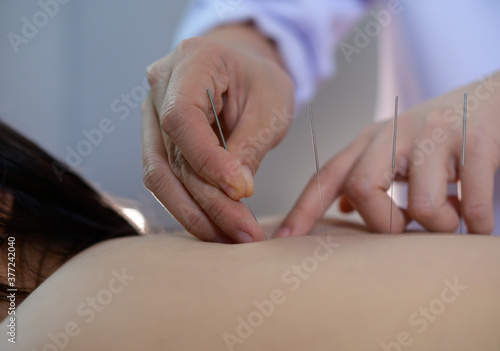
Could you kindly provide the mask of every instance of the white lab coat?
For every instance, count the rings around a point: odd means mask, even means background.
[[[483,78],[500,70],[500,46],[497,41],[500,30],[500,2],[496,0],[441,0],[389,0],[372,3],[368,1],[344,0],[287,0],[195,0],[190,5],[174,42],[201,34],[220,24],[252,20],[261,31],[275,40],[295,84],[296,102],[298,106],[312,98],[318,85],[335,72],[334,48],[338,48],[348,62],[356,55],[362,55],[365,47],[375,38],[379,38],[379,83],[376,119],[391,118],[394,107],[394,96],[399,95],[401,111],[466,84]],[[344,33],[364,15],[370,16],[364,27],[354,27],[355,36],[345,40]],[[496,232],[500,232],[500,186],[495,191],[495,212]],[[499,88],[499,82],[484,80],[481,96]],[[481,102],[481,97],[472,96],[470,103]],[[500,173],[496,174],[496,185],[500,184]]]

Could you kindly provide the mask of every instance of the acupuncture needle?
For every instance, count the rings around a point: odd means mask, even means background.
[[[398,96],[396,96],[395,101],[395,108],[393,126],[393,136],[392,157],[392,167],[391,188],[391,197],[390,218],[390,234],[392,234],[392,227],[393,207],[393,190],[394,184],[395,162],[396,140],[397,130],[397,126],[398,104],[398,100],[399,100]]]
[[[322,193],[321,185],[320,180],[320,174],[319,161],[316,136],[314,122],[312,108],[312,103],[309,103],[309,110],[310,124],[312,139],[314,155],[316,172],[317,178],[320,201],[322,213],[322,219],[324,231],[324,234],[326,237],[327,233],[325,215]]]
[[[467,93],[464,93],[463,117],[463,121],[462,142],[462,148],[461,167],[460,190],[460,201],[461,205],[460,210],[460,234],[462,234],[463,226],[463,185],[464,176],[465,156],[465,150],[466,130],[466,126],[467,104]]]
[[[207,88],[207,93],[210,101],[211,107],[213,111],[215,118],[216,123],[220,134],[224,149],[228,151],[224,136],[222,130],[216,111],[211,94],[210,90],[208,89]],[[246,198],[241,199],[245,205],[251,213],[255,220],[257,221],[257,220]],[[268,240],[268,239],[265,233],[263,233],[266,240]]]

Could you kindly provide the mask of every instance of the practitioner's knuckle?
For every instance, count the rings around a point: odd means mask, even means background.
[[[206,205],[207,207],[206,211],[213,222],[219,226],[223,225],[229,216],[226,212],[226,207],[221,203],[223,202],[215,201],[209,201]]]
[[[413,199],[409,202],[408,207],[408,212],[412,218],[422,221],[430,220],[434,218],[437,212],[437,209],[434,203],[429,198],[421,197],[422,198]]]
[[[175,50],[179,58],[182,58],[187,56],[191,54],[194,50],[198,50],[204,48],[208,40],[207,38],[199,37],[192,37],[183,40],[178,44]]]
[[[142,174],[143,182],[144,186],[150,191],[154,193],[158,190],[159,185],[166,173],[164,167],[166,166],[154,156],[145,156],[143,159],[143,170]]]
[[[190,167],[183,155],[179,151],[170,163],[171,168],[176,177],[183,183],[188,189],[191,183],[190,180],[193,175]]]
[[[371,185],[367,175],[359,174],[349,175],[344,186],[344,193],[348,199],[356,201],[363,201],[367,199],[371,196],[373,192],[373,188]]]
[[[492,210],[490,204],[486,201],[479,199],[468,202],[465,202],[463,206],[464,216],[469,220],[473,222],[476,221],[481,221],[490,215]]]
[[[159,59],[161,60],[158,60],[153,63],[147,68],[146,73],[147,80],[151,88],[154,89],[159,85],[159,83],[163,81],[163,75],[162,73],[164,68],[164,64],[163,59]]]
[[[202,233],[204,229],[205,222],[204,217],[202,213],[198,211],[194,211],[186,215],[185,215],[178,220],[181,222],[184,228],[190,233],[201,239],[202,239]]]
[[[165,103],[162,107],[160,115],[160,124],[163,131],[170,135],[170,132],[175,131],[182,125],[181,121],[181,117],[184,113],[184,109],[182,103],[178,99],[170,97],[166,97]]]
[[[221,83],[225,88],[229,83],[230,79],[226,72],[224,63],[231,51],[222,44],[209,38],[199,37],[193,37],[184,40],[179,43],[175,50],[176,64],[176,68],[191,75],[193,79],[200,79],[200,74],[204,75],[210,72],[217,78],[215,81]],[[215,88],[217,89],[217,82]]]
[[[160,116],[160,125],[162,130],[177,144],[181,144],[194,137],[191,133],[192,129],[189,124],[189,120],[184,118],[190,111],[191,107],[187,104],[177,98],[168,98],[162,108]]]

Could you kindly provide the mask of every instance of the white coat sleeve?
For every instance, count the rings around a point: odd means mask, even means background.
[[[366,1],[357,0],[207,0],[193,0],[188,6],[174,39],[174,45],[185,39],[195,36],[199,36],[217,26],[224,24],[248,21],[252,21],[263,34],[275,41],[288,71],[292,78],[295,86],[295,106],[299,107],[311,99],[315,94],[318,84],[332,75],[335,69],[334,54],[335,47],[354,22],[360,18],[364,10]]]

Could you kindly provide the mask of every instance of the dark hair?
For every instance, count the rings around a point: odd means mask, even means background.
[[[34,274],[36,281],[36,287],[17,286],[16,298],[22,301],[26,297],[46,278],[42,274],[45,259],[49,256],[57,258],[61,264],[85,249],[101,241],[112,238],[139,235],[137,230],[79,176],[68,167],[57,161],[39,147],[0,121],[0,236],[5,237],[1,246],[3,256],[0,261],[6,261],[7,255],[8,238],[15,241],[16,271],[21,274]],[[8,287],[3,281],[0,285],[0,301],[6,301]],[[28,256],[30,252],[37,252],[37,259]],[[6,201],[9,197],[13,201]]]

